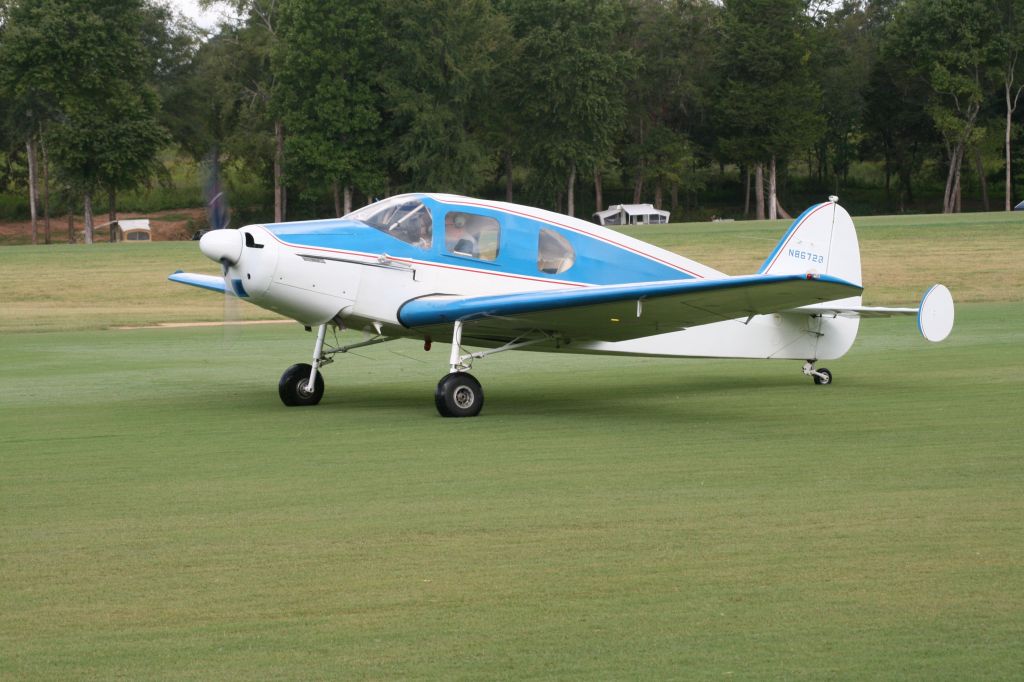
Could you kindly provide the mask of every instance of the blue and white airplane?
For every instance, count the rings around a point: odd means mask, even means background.
[[[850,215],[832,198],[800,214],[756,273],[732,277],[682,256],[595,224],[536,208],[451,195],[422,193],[393,196],[336,219],[258,225],[210,231],[201,238],[200,249],[223,267],[223,277],[179,272],[169,276],[174,281],[224,293],[292,318],[317,334],[311,363],[291,365],[279,380],[279,395],[286,406],[317,405],[325,391],[321,369],[339,353],[399,338],[417,338],[428,351],[435,340],[450,343],[449,373],[436,385],[435,404],[445,417],[476,416],[485,400],[481,384],[469,373],[474,361],[507,350],[676,357],[793,359],[803,362],[803,372],[817,384],[831,384],[832,374],[815,363],[843,356],[853,344],[861,317],[917,315],[920,332],[931,342],[946,339],[954,323],[953,300],[946,286],[933,285],[916,309],[861,306],[862,281],[858,239]],[[328,328],[364,330],[368,336],[361,342],[336,347],[327,343]]]

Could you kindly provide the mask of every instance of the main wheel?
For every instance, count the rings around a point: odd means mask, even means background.
[[[814,383],[820,385],[827,385],[832,383],[832,373],[827,369],[821,368],[816,370],[818,374],[812,375]]]
[[[311,364],[301,363],[290,366],[283,374],[279,382],[279,394],[282,401],[286,406],[307,406],[319,404],[324,392],[324,383],[321,372],[317,372],[313,390],[308,390],[309,377],[312,370]]]
[[[478,415],[483,406],[484,396],[480,383],[470,374],[463,372],[454,372],[441,379],[437,386],[435,393],[435,403],[439,413],[444,417],[470,417]]]

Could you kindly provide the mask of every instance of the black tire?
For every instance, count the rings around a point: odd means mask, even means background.
[[[470,417],[478,415],[482,408],[484,400],[484,394],[480,383],[470,374],[463,372],[456,372],[447,375],[439,381],[435,393],[435,403],[439,413],[444,417]]]
[[[832,374],[827,368],[821,368],[816,370],[819,374],[812,375],[814,383],[818,385],[828,385],[832,383]]]
[[[279,382],[279,394],[282,401],[286,406],[309,406],[319,404],[324,392],[324,383],[321,372],[317,372],[313,390],[308,392],[306,388],[312,368],[310,364],[300,363],[290,366],[283,374]]]

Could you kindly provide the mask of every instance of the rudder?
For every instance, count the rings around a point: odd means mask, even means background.
[[[810,207],[793,222],[759,270],[763,274],[794,274],[812,272],[831,275],[858,285],[862,284],[859,245],[854,225],[849,213],[833,200]]]

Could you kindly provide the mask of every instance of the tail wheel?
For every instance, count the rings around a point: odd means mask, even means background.
[[[815,384],[820,385],[827,385],[832,383],[832,374],[827,368],[818,368],[812,376]]]
[[[279,382],[279,394],[282,401],[286,406],[309,406],[319,404],[324,392],[324,383],[321,372],[317,372],[314,384],[311,390],[308,386],[312,366],[305,363],[299,363],[291,366],[284,372]]]
[[[441,379],[437,386],[435,393],[435,403],[439,413],[444,417],[470,417],[478,415],[483,406],[484,396],[480,383],[470,374],[463,372],[454,372]]]

